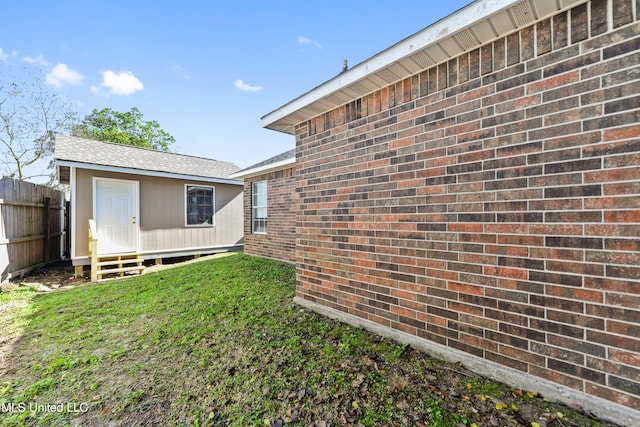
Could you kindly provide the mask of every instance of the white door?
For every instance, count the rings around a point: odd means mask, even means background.
[[[138,182],[122,180],[96,178],[94,182],[95,198],[94,215],[98,237],[98,254],[132,253],[137,251],[138,241]]]

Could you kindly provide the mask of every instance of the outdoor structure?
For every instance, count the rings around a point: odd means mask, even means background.
[[[312,309],[383,333],[522,388],[585,407],[601,417],[634,426],[640,419],[640,28],[640,2],[635,0],[479,0],[330,80],[263,117],[263,126],[296,136],[297,226],[297,302]]]
[[[89,222],[93,220],[98,256],[133,254],[137,260],[155,259],[160,263],[162,258],[206,254],[239,249],[243,246],[242,203],[242,181],[230,179],[229,175],[239,169],[231,163],[66,136],[56,136],[55,157],[61,184],[70,184],[71,212],[71,258],[75,266],[89,265]]]
[[[232,174],[231,178],[244,180],[244,251],[248,254],[285,261],[291,263],[295,262],[295,232],[297,205],[295,170],[295,148]]]

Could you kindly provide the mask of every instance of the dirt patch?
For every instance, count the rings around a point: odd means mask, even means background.
[[[0,290],[9,290],[17,287],[24,286],[30,287],[39,292],[49,292],[54,290],[80,286],[90,283],[90,271],[86,266],[82,276],[78,278],[75,277],[75,268],[70,261],[58,261],[48,265],[27,273],[22,277],[12,279],[0,286]],[[170,258],[163,260],[163,264],[157,265],[151,259],[145,262],[146,267],[144,273],[148,273],[160,271],[177,267],[182,265],[206,261],[212,258],[229,255],[230,253],[222,253],[196,258],[192,257],[180,257]]]
[[[85,271],[82,277],[76,278],[74,267],[70,261],[58,261],[32,271],[19,278],[14,278],[7,283],[2,285],[2,289],[11,289],[22,286],[30,287],[39,292],[49,292],[57,289],[73,287],[83,285],[89,283],[89,272]]]

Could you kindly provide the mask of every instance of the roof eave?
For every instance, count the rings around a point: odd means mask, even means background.
[[[348,102],[451,59],[465,52],[473,50],[487,43],[540,21],[588,0],[478,0],[350,69],[262,117],[262,127],[290,134],[295,134],[295,126],[307,119],[322,114]]]
[[[237,179],[245,179],[284,169],[295,166],[296,162],[295,157],[291,158],[258,167],[240,171],[230,175],[230,178]]]
[[[56,166],[65,166],[91,170],[105,171],[129,174],[147,176],[196,181],[234,185],[243,185],[243,181],[230,178],[206,177],[207,176],[192,175],[168,172],[156,171],[122,167],[80,162],[60,159],[55,159]]]

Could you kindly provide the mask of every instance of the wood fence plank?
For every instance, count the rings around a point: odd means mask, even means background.
[[[65,196],[63,192],[47,187],[3,177],[0,181],[0,280],[5,280],[10,277],[23,274],[30,269],[37,268],[49,262],[57,260],[64,256],[65,247],[61,243],[66,235],[64,216],[66,205]]]

